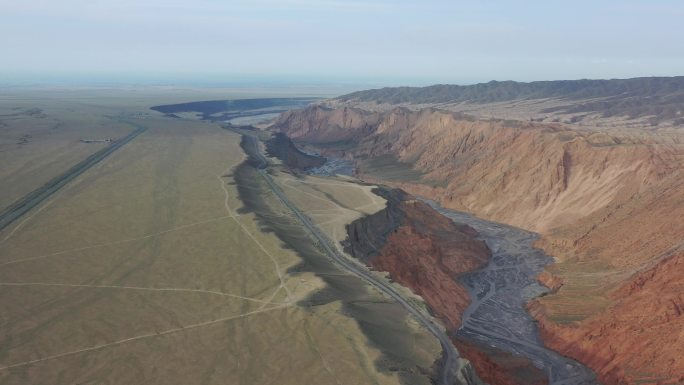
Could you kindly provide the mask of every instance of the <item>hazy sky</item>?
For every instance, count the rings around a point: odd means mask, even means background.
[[[681,0],[621,1],[549,0],[539,1],[509,0],[427,0],[423,1],[381,0],[258,0],[244,1],[210,0],[0,0],[0,74],[5,76],[26,75],[150,76],[154,78],[197,78],[219,76],[227,78],[272,78],[364,80],[392,83],[429,83],[442,82],[469,83],[494,79],[528,80],[627,77],[657,75],[684,75],[684,4]]]

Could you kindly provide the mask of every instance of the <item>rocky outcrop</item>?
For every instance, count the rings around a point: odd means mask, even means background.
[[[546,374],[532,365],[529,360],[502,351],[492,347],[473,343],[473,342],[455,339],[454,342],[460,354],[468,359],[475,370],[483,381],[492,385],[544,385],[549,383]]]
[[[684,373],[684,367],[671,350],[658,345],[670,345],[670,340],[660,338],[659,329],[671,334],[681,326],[673,315],[663,316],[667,309],[676,312],[678,300],[662,301],[658,289],[668,293],[666,286],[655,289],[614,290],[632,283],[629,272],[653,269],[653,263],[670,254],[682,240],[684,209],[684,134],[676,132],[652,132],[623,129],[591,130],[560,124],[471,118],[462,114],[429,108],[417,109],[397,108],[371,112],[348,106],[338,109],[316,107],[289,113],[276,124],[278,128],[298,141],[315,144],[322,150],[355,160],[358,172],[363,179],[399,187],[411,193],[437,200],[445,207],[469,212],[483,218],[513,225],[542,233],[537,245],[570,267],[538,278],[557,292],[539,300],[532,306],[543,327],[543,336],[550,346],[568,354],[596,370],[606,384],[651,381],[631,368],[645,368],[649,378],[672,378],[673,373]],[[564,306],[547,307],[548,301],[574,293],[581,293],[595,283],[588,276],[598,276],[607,292],[604,305],[592,307],[580,316],[571,313],[563,326],[550,322],[563,318]],[[648,365],[636,363],[638,355],[629,349],[645,349]],[[417,242],[413,252],[426,253],[433,245]],[[646,282],[668,280],[662,272],[651,278],[638,278]],[[397,241],[418,236],[406,229],[397,236]],[[572,307],[583,306],[583,295],[577,295]],[[425,284],[427,293],[445,289]],[[409,282],[418,280],[406,270],[404,280]],[[396,269],[389,258],[380,266]],[[639,344],[631,336],[638,336],[649,345]],[[544,317],[550,311],[554,317]]]
[[[376,270],[389,272],[391,279],[421,296],[435,316],[441,320],[449,331],[453,332],[460,327],[462,314],[471,302],[466,288],[456,279],[462,274],[477,269],[486,264],[491,254],[485,243],[477,239],[478,233],[469,226],[456,224],[426,204],[397,189],[375,189],[376,193],[388,201],[386,208],[372,215],[357,220],[347,226],[348,238],[345,244],[346,250],[355,257],[364,261]],[[545,375],[533,366],[530,361],[491,348],[453,338],[461,355],[469,360],[482,380],[491,384],[518,385],[547,383]]]
[[[563,281],[560,277],[556,276],[545,270],[537,276],[537,281],[542,285],[550,289],[552,294],[558,292],[563,285]]]
[[[530,304],[531,312],[539,322],[541,333],[547,345],[563,354],[584,362],[593,368],[604,384],[684,384],[684,280],[684,253],[678,253],[662,261],[655,266],[634,276],[624,285],[612,294],[616,303],[607,310],[572,327],[561,327],[549,321],[542,304],[537,301]]]
[[[470,302],[467,290],[455,279],[459,275],[484,265],[491,254],[485,243],[477,238],[477,232],[468,226],[455,224],[423,202],[411,199],[408,195],[397,190],[388,190],[377,189],[379,194],[388,200],[387,208],[371,216],[357,220],[348,226],[348,240],[345,246],[351,255],[361,259],[377,270],[389,272],[392,279],[402,285],[410,288],[417,294],[423,297],[437,317],[444,322],[447,329],[452,330],[461,325],[461,315]]]
[[[562,125],[539,124],[532,122],[483,121],[470,119],[462,115],[431,109],[416,111],[398,108],[384,114],[346,108],[355,118],[345,118],[343,111],[312,107],[285,115],[277,124],[278,128],[298,141],[319,143],[323,151],[335,151],[356,161],[358,173],[366,180],[393,185],[415,194],[437,200],[444,207],[473,213],[480,217],[538,232],[544,235],[538,245],[561,259],[599,259],[616,268],[637,268],[668,251],[684,231],[684,221],[674,220],[684,213],[684,135],[658,133],[572,130]],[[410,171],[389,173],[371,160],[389,157]],[[336,146],[341,134],[352,145]],[[303,121],[310,122],[303,128],[297,122]]]
[[[330,109],[319,105],[314,105],[302,110],[295,110],[284,113],[280,116],[276,125],[280,127],[288,127],[284,132],[291,138],[306,138],[308,143],[334,145],[339,146],[351,143],[372,133],[379,121],[380,115],[353,108]]]
[[[322,145],[324,151],[333,147],[341,151],[334,143],[344,140],[355,145],[345,147],[344,154],[357,160],[359,173],[369,179],[382,179],[406,190],[437,199],[445,207],[471,212],[485,218],[544,233],[596,213],[611,203],[627,201],[636,194],[641,194],[671,171],[670,160],[677,157],[667,143],[657,143],[655,139],[631,135],[603,134],[609,137],[596,138],[595,133],[572,131],[560,125],[537,124],[532,122],[509,122],[498,120],[478,121],[448,112],[430,109],[415,111],[399,108],[386,113],[372,113],[354,110],[354,119],[344,119],[343,111],[313,107],[285,115],[277,124],[280,130],[296,140]],[[365,160],[389,156],[423,174],[419,180],[398,177],[390,180],[375,171],[372,163]],[[603,145],[607,141],[615,145]]]

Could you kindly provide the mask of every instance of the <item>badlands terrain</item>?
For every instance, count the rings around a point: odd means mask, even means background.
[[[684,300],[681,277],[684,254],[684,120],[684,77],[594,81],[569,81],[528,83],[494,82],[471,86],[402,87],[357,92],[283,114],[274,125],[301,146],[328,156],[353,160],[357,175],[365,181],[399,187],[410,193],[437,201],[443,207],[473,214],[479,217],[541,234],[535,245],[556,259],[537,279],[550,290],[524,305],[535,318],[544,345],[591,368],[603,384],[684,383]],[[418,283],[405,274],[403,265],[416,256],[397,256],[393,249],[401,249],[406,236],[389,237],[370,263],[421,293],[446,325],[456,326],[463,319],[465,299],[463,287],[450,289],[454,294],[449,302],[430,300],[443,273],[436,269]],[[461,353],[484,368],[501,368],[487,346],[467,344]],[[461,245],[460,263],[449,262],[446,274],[453,277],[479,263],[469,252],[473,246]],[[505,381],[519,380],[521,370]],[[445,248],[431,247],[435,255]]]

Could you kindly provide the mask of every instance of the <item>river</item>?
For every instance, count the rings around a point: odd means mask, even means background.
[[[537,282],[536,277],[546,265],[553,262],[552,258],[532,246],[538,235],[521,229],[480,219],[465,213],[444,209],[435,202],[423,199],[427,203],[447,217],[458,223],[464,223],[476,229],[492,251],[492,258],[485,267],[462,276],[460,280],[468,289],[473,302],[465,311],[461,328],[456,333],[458,337],[486,344],[530,359],[533,364],[547,373],[550,385],[594,385],[599,384],[593,371],[581,364],[544,347],[534,320],[524,307],[530,299],[549,291]]]
[[[548,292],[547,288],[539,284],[536,278],[545,266],[553,262],[553,258],[533,246],[538,234],[514,227],[481,219],[465,213],[443,208],[435,201],[419,198],[456,223],[466,224],[476,229],[493,253],[487,266],[464,275],[459,279],[467,288],[473,301],[462,316],[462,325],[456,333],[457,337],[491,346],[530,359],[533,364],[547,373],[550,385],[600,385],[593,371],[580,363],[545,347],[539,335],[536,322],[524,307],[530,300]],[[322,175],[348,174],[353,168],[353,162],[328,157],[326,163],[318,169],[309,170],[309,174]]]

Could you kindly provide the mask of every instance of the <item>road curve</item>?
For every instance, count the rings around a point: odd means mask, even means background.
[[[126,122],[124,123],[134,126],[135,130],[104,148],[92,154],[60,175],[54,178],[43,185],[24,196],[0,212],[0,231],[22,216],[56,192],[65,185],[112,153],[126,144],[145,131],[147,128],[134,123]]]
[[[307,229],[315,240],[322,246],[328,257],[344,269],[360,278],[397,301],[403,307],[432,334],[438,339],[442,348],[442,366],[438,384],[447,385],[458,383],[455,374],[459,367],[459,355],[446,333],[420,308],[416,306],[406,299],[389,284],[374,276],[366,267],[362,266],[343,255],[323,233],[289,200],[282,190],[273,180],[267,171],[268,161],[264,155],[260,152],[257,137],[239,131],[254,149],[253,153],[258,159],[259,164],[257,168],[259,173],[264,179],[278,199],[292,212]]]

